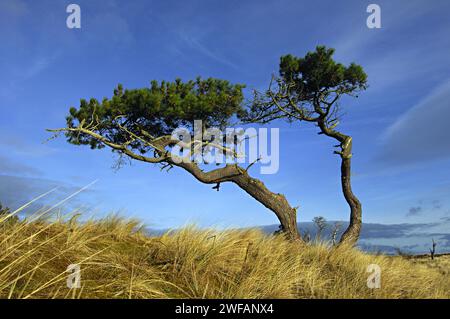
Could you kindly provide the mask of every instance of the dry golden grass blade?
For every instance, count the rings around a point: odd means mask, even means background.
[[[66,270],[65,270],[59,274],[39,287],[40,288],[36,289],[24,297],[24,299],[28,299],[29,298],[33,295],[53,284],[55,283],[67,279],[63,276],[66,275]],[[107,248],[104,249],[99,251],[94,253],[94,254],[85,258],[77,263],[81,266],[85,262],[99,254],[100,254],[106,250]]]
[[[352,248],[343,246],[335,248],[322,243],[301,246],[285,241],[282,237],[265,235],[257,230],[201,230],[191,226],[156,237],[146,235],[138,221],[129,221],[114,215],[97,221],[89,220],[82,223],[75,217],[67,219],[25,221],[13,223],[3,223],[0,229],[0,298],[450,298],[449,264],[445,258],[436,257],[433,263],[426,260],[367,254]],[[66,287],[67,266],[74,263],[81,264],[81,289],[70,289]],[[371,264],[378,264],[382,271],[380,289],[368,289],[366,267]]]
[[[33,203],[41,199],[50,194],[58,189],[58,187],[57,187],[35,198],[28,202],[9,214],[0,218],[0,224],[7,220],[9,218],[16,215],[23,210],[28,207]]]

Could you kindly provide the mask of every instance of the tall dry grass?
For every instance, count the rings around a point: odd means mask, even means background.
[[[333,248],[323,244],[314,244],[302,247],[284,240],[280,237],[268,236],[257,230],[199,230],[192,226],[156,237],[148,236],[137,221],[125,220],[115,216],[95,221],[77,222],[77,214],[71,218],[57,217],[43,219],[41,215],[23,220],[13,220],[9,214],[0,217],[0,298],[450,298],[450,283],[449,278],[428,267],[399,258],[369,255],[348,247]],[[71,264],[81,264],[81,289],[67,289],[67,267]],[[366,271],[368,264],[378,264],[382,269],[380,289],[369,289],[366,284],[368,275]]]

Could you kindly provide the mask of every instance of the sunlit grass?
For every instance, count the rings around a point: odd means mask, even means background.
[[[147,235],[138,220],[127,220],[114,216],[99,220],[79,222],[77,216],[45,218],[38,213],[24,220],[12,220],[13,214],[0,216],[0,298],[435,298],[450,298],[450,277],[434,268],[401,258],[366,254],[349,247],[331,247],[325,244],[315,244],[303,246],[288,242],[279,237],[265,235],[257,230],[201,230],[191,226],[155,237]],[[71,264],[81,264],[81,289],[67,289],[67,267]],[[382,269],[380,289],[369,289],[366,284],[368,275],[366,271],[369,264],[378,264]]]

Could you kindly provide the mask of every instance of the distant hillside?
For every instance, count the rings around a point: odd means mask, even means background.
[[[358,245],[362,250],[369,252],[381,252],[387,254],[397,254],[400,248],[403,253],[414,254],[419,254],[428,253],[433,237],[438,243],[437,250],[440,254],[450,252],[450,233],[441,233],[432,231],[433,227],[437,225],[432,223],[428,224],[387,224],[363,223],[361,235]],[[317,229],[313,222],[303,222],[297,224],[301,233],[310,232],[311,238],[315,238]],[[336,221],[328,221],[327,226],[322,235],[322,238],[329,239],[333,228]],[[260,227],[265,233],[272,233],[278,229],[278,225],[269,225]],[[347,227],[349,222],[338,222],[342,224],[339,234],[339,237]]]
[[[372,252],[380,252],[386,254],[398,254],[399,250],[406,254],[423,254],[428,253],[433,238],[438,244],[437,248],[437,253],[450,253],[450,230],[446,233],[432,231],[436,224],[432,223],[412,224],[405,223],[401,224],[388,224],[364,223],[362,227],[362,232],[358,245],[363,251]],[[313,239],[316,237],[316,228],[313,222],[300,222],[297,226],[302,234],[309,233]],[[327,226],[322,235],[322,239],[329,240],[334,224],[339,221],[328,221]],[[257,226],[266,233],[273,233],[278,229],[278,225]],[[167,230],[148,229],[149,233],[159,235]],[[348,222],[338,222],[342,224],[338,237],[338,239],[348,225]]]

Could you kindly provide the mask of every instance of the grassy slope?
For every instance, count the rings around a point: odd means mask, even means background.
[[[437,255],[432,261],[429,255],[428,256],[424,255],[415,257],[411,257],[411,261],[414,263],[427,266],[427,267],[432,268],[439,272],[440,273],[444,276],[449,276],[450,274],[450,254],[444,254],[440,255]]]
[[[424,263],[396,257],[368,255],[350,248],[330,248],[323,245],[297,246],[278,237],[267,236],[256,230],[226,231],[200,230],[190,227],[158,237],[149,237],[137,229],[138,223],[113,217],[103,220],[80,224],[73,220],[13,222],[0,216],[0,298],[198,298],[413,298],[450,297],[450,278],[435,267],[430,267]],[[367,276],[366,269],[369,264],[378,264],[382,270],[382,289],[368,289],[366,285]],[[75,263],[81,264],[81,289],[71,289],[66,288],[67,266]]]

